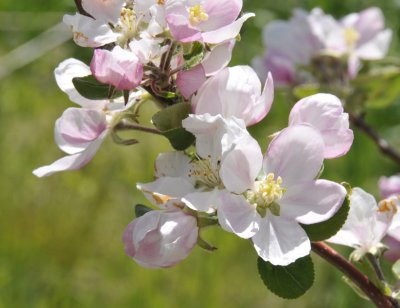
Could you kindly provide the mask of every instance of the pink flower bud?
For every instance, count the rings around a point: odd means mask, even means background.
[[[197,242],[198,234],[198,230],[196,218],[179,210],[163,210],[161,211],[151,211],[140,217],[133,220],[127,227],[124,233],[123,238],[126,253],[142,266],[149,268],[164,268],[173,266],[182,260],[186,258]]]
[[[98,81],[115,86],[119,90],[130,90],[136,88],[141,82],[143,75],[143,67],[136,55],[117,46],[111,51],[103,49],[96,49],[93,56],[90,67],[92,73]]]

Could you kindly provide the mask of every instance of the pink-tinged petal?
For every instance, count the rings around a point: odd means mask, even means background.
[[[307,235],[300,225],[294,221],[277,216],[267,214],[267,216],[260,221],[259,230],[253,238],[252,237],[253,244],[258,254],[263,260],[279,266],[286,266],[300,258],[310,254],[311,245]]]
[[[180,71],[177,75],[176,83],[179,90],[185,99],[189,99],[191,95],[195,93],[201,86],[206,80],[205,72],[203,66],[200,64],[189,70],[185,71]]]
[[[383,256],[387,259],[391,261],[396,261],[400,259],[400,240],[396,240],[396,239],[390,236],[388,236],[384,239],[383,243],[388,247],[388,250],[384,252],[384,254]]]
[[[242,8],[242,0],[221,0],[217,1],[213,0],[205,0],[202,6],[205,12],[208,16],[207,20],[200,23],[198,26],[203,32],[215,30],[230,24],[235,21],[239,14]]]
[[[195,191],[195,189],[191,183],[186,180],[182,178],[174,177],[162,177],[152,182],[146,183],[137,183],[137,188],[143,192],[147,199],[160,208],[164,208],[167,202],[172,199],[178,199],[183,197],[190,193]]]
[[[380,211],[373,196],[359,188],[352,188],[352,193],[350,196],[350,210],[347,219],[345,223],[339,232],[328,240],[330,242],[347,246],[361,248],[361,251],[367,252],[379,246],[380,242],[387,232],[392,221],[393,216],[393,212]]]
[[[309,124],[319,131],[324,141],[325,147],[324,154],[324,158],[333,158],[341,156],[348,152],[354,139],[352,130],[349,127],[349,117],[347,113],[344,113],[341,101],[335,95],[319,93],[305,98],[295,104],[290,113],[289,120],[289,125],[295,125],[303,123]]]
[[[388,235],[394,238],[399,241],[400,241],[400,194],[395,194],[397,195],[392,195],[391,197],[387,198],[387,201],[390,202],[396,206],[396,209],[390,226],[388,231]]]
[[[70,27],[73,33],[73,38],[76,44],[82,47],[88,47],[95,48],[111,43],[115,42],[118,38],[119,34],[112,31],[108,24],[102,21],[98,21],[86,16],[77,13],[74,15],[64,15],[63,21],[66,25]]]
[[[69,170],[76,170],[81,168],[85,165],[91,160],[98,150],[104,139],[106,135],[107,131],[105,131],[94,141],[83,151],[79,153],[67,156],[64,157],[56,161],[52,164],[47,166],[44,166],[34,170],[32,173],[38,177],[42,177],[51,175],[58,172]]]
[[[353,26],[360,35],[360,41],[357,43],[362,44],[371,39],[381,31],[384,29],[384,17],[381,10],[376,7],[372,7],[362,11],[359,13],[355,23]]]
[[[226,193],[221,195],[220,204],[218,207],[218,219],[220,224],[223,229],[229,232],[233,232],[240,237],[247,239],[253,237],[257,233],[259,229],[259,225],[261,217],[257,213],[255,206],[249,204],[242,195],[237,195]]]
[[[217,74],[221,70],[227,66],[231,60],[232,56],[232,51],[235,44],[235,40],[230,40],[213,48],[210,53],[209,52],[201,63],[204,69],[206,76],[211,76]]]
[[[105,1],[101,0],[82,0],[82,6],[86,12],[93,16],[97,20],[102,21],[106,23],[110,22],[112,23],[116,23],[120,17],[121,11],[126,0],[109,0]]]
[[[353,54],[349,56],[347,64],[348,66],[348,74],[350,79],[354,79],[357,75],[362,66],[360,59],[354,54]]]
[[[234,22],[226,26],[220,28],[216,30],[202,33],[202,38],[204,42],[211,44],[218,44],[235,38],[239,33],[244,22],[248,19],[255,16],[256,15],[252,13],[249,13],[245,14]]]
[[[184,42],[202,41],[201,33],[197,28],[191,27],[187,16],[180,15],[176,14],[167,14],[166,18],[170,31],[172,35],[177,41]]]
[[[267,53],[265,57],[259,65],[263,66],[259,68],[271,73],[274,79],[274,82],[279,86],[286,86],[294,83],[296,79],[296,69],[294,63],[290,61],[287,57],[277,52],[272,51]]]
[[[273,102],[274,96],[274,85],[273,81],[272,76],[269,72],[268,76],[264,86],[263,91],[260,97],[256,102],[252,109],[253,109],[252,113],[253,117],[252,118],[247,124],[249,126],[257,123],[261,121],[269,112]]]
[[[143,75],[143,66],[135,54],[129,51],[125,50],[118,46],[116,46],[111,52],[104,49],[96,49],[90,65],[91,72],[98,81],[115,86],[118,90],[130,90],[136,88],[141,82]]]
[[[378,34],[373,38],[367,42],[361,45],[356,49],[355,54],[360,58],[366,60],[378,60],[383,58],[387,54],[390,44],[392,36],[392,31],[389,29],[383,31]]]
[[[395,176],[387,177],[381,177],[378,184],[382,198],[386,198],[392,195],[400,195],[400,175],[393,175]]]
[[[313,180],[317,175],[322,167],[324,150],[324,143],[320,133],[310,126],[303,124],[291,126],[281,131],[278,136],[273,139],[268,148],[267,153],[264,159],[264,169],[266,174],[270,173],[274,173],[275,177],[281,176],[282,180],[282,187],[287,189],[292,186],[305,181]]]
[[[182,200],[188,207],[194,210],[204,212],[212,213],[217,209],[219,202],[218,202],[221,192],[222,191],[216,188],[211,191],[197,191],[187,194]]]
[[[219,174],[227,190],[239,194],[251,188],[262,167],[263,156],[260,148],[256,140],[249,135],[247,135],[236,141],[236,145],[232,150],[227,152],[222,158]]]
[[[91,74],[90,68],[84,63],[75,59],[72,58],[65,60],[58,65],[54,72],[55,77],[57,84],[62,91],[66,93],[71,101],[76,103],[83,107],[97,109],[101,110],[108,101],[102,100],[90,100],[85,98],[78,93],[73,84],[72,79],[76,77],[83,77],[87,76]]]
[[[292,186],[287,190],[279,201],[280,207],[280,215],[283,217],[294,219],[303,224],[312,224],[321,222],[329,219],[335,214],[343,203],[347,192],[343,186],[333,182],[325,180],[317,180]]]
[[[262,94],[261,91],[261,84],[259,78],[251,67],[247,66],[226,67],[215,75],[209,78],[200,88],[192,100],[193,112],[197,114],[203,114],[208,113],[212,115],[221,115],[225,118],[234,117],[244,120],[247,125],[254,124],[266,115],[272,103],[273,95],[273,86],[271,77],[268,79]]]
[[[123,241],[125,245],[125,252],[142,266],[150,268],[162,268],[171,267],[186,258],[197,242],[198,234],[198,230],[196,218],[186,214],[181,211],[152,211],[132,221],[127,227],[123,236]]]
[[[90,109],[72,108],[68,108],[59,119],[55,122],[55,140],[60,149],[69,154],[75,154],[84,150],[104,132],[107,128],[107,124],[105,115],[102,111]]]

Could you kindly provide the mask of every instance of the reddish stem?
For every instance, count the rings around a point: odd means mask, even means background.
[[[338,269],[344,274],[358,287],[365,293],[377,307],[388,308],[398,308],[399,304],[392,298],[386,296],[371,282],[367,276],[360,272],[357,268],[338,253],[328,245],[322,242],[316,242],[312,244],[312,250],[321,257]]]

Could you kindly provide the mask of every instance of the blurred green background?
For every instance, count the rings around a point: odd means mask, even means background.
[[[53,77],[53,70],[64,58],[75,57],[88,62],[91,56],[91,50],[77,47],[69,40],[28,65],[0,79],[0,307],[267,307],[369,307],[367,302],[359,298],[342,282],[340,274],[314,255],[316,267],[316,282],[303,298],[293,301],[280,299],[266,289],[257,275],[255,251],[249,242],[219,230],[209,230],[205,237],[219,248],[213,255],[196,248],[187,260],[173,268],[164,270],[144,270],[124,254],[121,236],[125,227],[134,217],[133,204],[147,201],[135,189],[135,182],[151,181],[153,172],[152,166],[157,153],[169,149],[168,143],[158,137],[141,136],[139,145],[128,147],[118,146],[107,140],[92,162],[80,171],[60,173],[44,179],[35,178],[31,173],[34,168],[54,161],[63,155],[53,142],[53,123],[65,109],[73,105],[58,88]],[[338,17],[373,5],[382,7],[387,19],[387,25],[395,31],[391,54],[399,56],[398,44],[400,0],[370,1],[346,1],[326,0],[300,1],[244,0],[245,11],[254,11],[258,16],[248,21],[242,32],[242,40],[235,49],[233,64],[249,64],[253,57],[262,53],[261,28],[269,21],[276,18],[288,18],[292,9],[299,6],[308,10],[317,6]],[[26,1],[0,0],[0,64],[6,67],[9,52],[59,22],[65,12],[75,12],[73,0],[44,0]],[[352,183],[377,195],[377,180],[382,175],[389,175],[399,172],[399,166],[379,154],[374,144],[363,135],[357,133],[354,145],[348,156],[326,163],[324,178]],[[266,135],[285,127],[292,102],[282,94],[277,94],[272,110],[265,120],[251,130],[266,148]],[[399,146],[399,137],[400,101],[385,110],[373,110],[367,113],[367,121],[376,126],[381,133]]]

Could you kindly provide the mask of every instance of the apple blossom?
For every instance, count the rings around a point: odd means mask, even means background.
[[[97,19],[105,22],[109,22],[114,23],[118,20],[119,16],[124,4],[125,4],[125,0],[82,0],[82,6],[86,12]]]
[[[242,193],[250,188],[261,167],[262,161],[261,151],[256,141],[249,135],[242,120],[231,118],[226,119],[219,115],[215,117],[205,113],[204,115],[191,115],[183,121],[183,127],[188,131],[194,134],[196,138],[196,153],[192,159],[182,152],[161,153],[156,162],[156,181],[149,183],[141,183],[137,185],[154,204],[164,203],[165,199],[176,198],[181,200],[185,205],[194,210],[206,212],[215,212],[218,196],[225,190],[235,193]]]
[[[197,242],[199,229],[196,218],[184,212],[178,208],[170,208],[161,210],[153,211],[148,212],[142,216],[135,219],[128,225],[123,235],[123,241],[125,245],[125,250],[127,254],[142,266],[149,268],[164,268],[173,266],[187,257]]]
[[[183,0],[165,0],[165,14],[169,29],[175,39],[182,42],[188,42],[199,41],[212,44],[218,44],[236,37],[239,33],[243,23],[249,18],[255,15],[251,13],[245,14],[241,17],[237,19],[242,8],[242,0],[225,0],[221,1],[205,0],[197,0],[193,1]]]
[[[263,175],[254,181],[252,187],[243,194],[238,195],[225,192],[220,198],[218,208],[218,218],[222,228],[243,238],[250,238],[259,256],[264,260],[276,265],[285,266],[310,253],[311,245],[307,235],[299,224],[312,224],[324,221],[330,218],[335,214],[342,204],[346,195],[345,187],[327,180],[315,179],[321,169],[323,162],[324,143],[321,136],[312,126],[301,124],[287,128],[274,138],[270,145],[264,158],[263,169]]]
[[[295,104],[290,113],[289,118],[289,126],[304,123],[310,124],[320,132],[323,138],[325,144],[324,157],[327,159],[342,156],[348,152],[353,142],[354,137],[353,132],[349,127],[349,115],[344,112],[341,101],[336,96],[329,94],[324,94],[320,93],[302,99]]]
[[[135,54],[129,51],[125,50],[118,46],[115,46],[112,51],[110,51],[103,49],[96,49],[93,56],[90,67],[92,73],[96,79],[103,83],[112,85],[119,90],[130,90],[135,88],[141,83],[143,75],[143,66],[139,61]]]
[[[379,180],[379,187],[382,198],[386,198],[392,195],[400,195],[400,175],[394,175],[390,177],[381,177]]]
[[[348,77],[354,78],[361,67],[361,60],[375,60],[382,59],[387,53],[391,39],[392,31],[384,28],[384,20],[383,15],[379,8],[371,7],[360,12],[350,14],[338,21],[318,8],[313,9],[309,14],[302,10],[294,10],[292,18],[288,21],[273,21],[266,26],[263,33],[264,43],[267,47],[267,51],[263,59],[257,58],[252,62],[259,67],[260,76],[266,75],[264,71],[271,71],[277,84],[282,85],[294,84],[303,81],[304,77],[295,72],[297,67],[311,64],[312,58],[320,55],[327,54],[337,57],[347,57]]]
[[[220,114],[224,117],[228,118],[233,116],[244,120],[247,126],[255,124],[262,120],[266,116],[270,109],[273,101],[274,93],[272,76],[269,74],[262,91],[261,87],[261,83],[257,75],[251,67],[247,66],[226,67],[215,75],[209,78],[198,90],[192,99],[192,107],[193,113],[198,114],[208,113],[212,115]]]
[[[381,242],[384,237],[387,233],[392,222],[396,210],[396,206],[392,201],[384,200],[377,204],[374,197],[360,188],[353,188],[350,197],[350,210],[346,222],[336,235],[335,235],[328,240],[329,242],[356,248],[352,255],[353,260],[360,260],[366,253],[377,254],[384,246]]]

